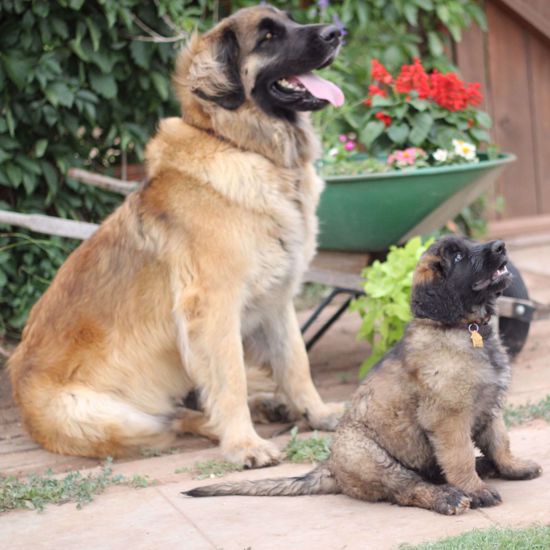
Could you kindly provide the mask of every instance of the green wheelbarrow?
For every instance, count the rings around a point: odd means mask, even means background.
[[[326,251],[336,251],[340,259],[359,253],[379,253],[387,250],[391,245],[403,243],[417,235],[426,235],[441,228],[464,208],[489,189],[507,165],[517,158],[511,154],[502,154],[496,159],[483,158],[476,163],[348,176],[325,177],[326,187],[321,197],[318,212],[320,230],[319,245],[321,256]],[[514,282],[499,300],[499,328],[502,339],[511,355],[518,354],[526,341],[531,320],[550,318],[550,307],[530,300],[524,283],[518,270],[511,264],[510,268],[514,275]],[[305,276],[306,281],[324,283],[334,288],[303,324],[302,333],[306,332],[337,295],[346,293],[348,297],[336,311],[305,343],[309,350],[347,309],[352,299],[362,294],[363,286],[358,270],[319,268],[314,265]]]

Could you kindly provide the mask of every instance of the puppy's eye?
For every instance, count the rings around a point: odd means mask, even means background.
[[[456,263],[460,262],[463,258],[463,255],[459,252],[455,254],[454,258],[454,262]]]
[[[264,36],[264,40],[271,40],[273,38],[273,34],[270,32],[269,32]]]

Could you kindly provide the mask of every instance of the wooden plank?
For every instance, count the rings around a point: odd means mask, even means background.
[[[484,98],[480,108],[487,111],[491,114],[491,92],[488,71],[487,49],[488,45],[488,34],[481,30],[477,24],[473,24],[463,31],[462,40],[456,44],[455,51],[455,62],[458,66],[463,79],[469,82],[480,82]]]
[[[505,217],[532,215],[539,212],[537,201],[533,146],[532,123],[529,102],[529,96],[527,48],[527,31],[507,13],[502,10],[492,1],[486,5],[489,29],[489,62],[494,124],[494,137],[502,150],[514,152],[518,157],[518,161],[512,164],[503,175],[499,183],[499,189],[506,199]]]
[[[550,4],[549,0],[498,0],[501,4],[505,6],[515,14],[520,17],[526,22],[533,27],[545,37],[550,39]]]
[[[531,104],[534,115],[533,122],[534,156],[537,179],[537,196],[539,204],[539,212],[550,213],[550,44],[533,34],[529,36],[531,80]]]
[[[514,237],[518,235],[545,232],[550,233],[550,215],[541,215],[537,216],[533,216],[513,218],[490,222],[487,238],[500,238],[505,239],[509,237]]]
[[[12,225],[26,228],[39,233],[83,240],[91,236],[97,229],[98,225],[90,223],[64,219],[35,214],[22,214],[8,211],[0,210],[0,224]]]
[[[121,194],[126,195],[136,190],[139,186],[139,182],[131,181],[126,181],[111,177],[76,168],[71,168],[68,172],[68,177],[89,185],[101,188]]]

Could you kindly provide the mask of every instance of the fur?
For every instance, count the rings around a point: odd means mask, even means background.
[[[343,492],[348,496],[369,501],[389,501],[397,504],[425,508],[444,514],[459,514],[471,507],[493,506],[502,501],[497,491],[484,482],[480,476],[494,475],[507,479],[531,479],[541,474],[541,468],[532,461],[515,458],[511,453],[501,409],[510,376],[509,361],[496,334],[486,320],[494,311],[495,298],[509,282],[506,272],[495,278],[493,274],[506,263],[504,243],[498,241],[480,245],[455,237],[446,237],[433,244],[420,260],[414,274],[412,296],[413,318],[400,342],[374,366],[354,395],[351,405],[338,427],[332,444],[331,457],[311,473],[299,478],[215,485],[197,488],[188,492],[190,496],[241,495],[293,495]],[[473,348],[468,328],[471,323],[478,323],[484,339],[484,348]],[[475,445],[484,455],[475,460]]]
[[[315,253],[317,228],[315,211],[322,185],[312,166],[319,144],[300,102],[277,107],[277,115],[264,107],[271,94],[257,83],[258,76],[290,52],[283,47],[286,38],[305,33],[312,41],[320,28],[294,24],[284,13],[267,6],[242,10],[202,36],[196,35],[179,57],[174,82],[182,107],[183,117],[161,120],[157,134],[147,146],[148,183],[130,196],[67,260],[44,295],[32,309],[22,340],[9,362],[14,395],[31,436],[50,451],[83,456],[121,456],[147,446],[162,447],[171,444],[180,432],[198,433],[219,440],[226,458],[251,467],[269,465],[279,460],[279,449],[256,434],[247,402],[246,365],[259,365],[272,372],[277,392],[295,415],[306,415],[313,427],[333,430],[344,408],[339,404],[323,404],[311,380],[308,360],[292,302],[306,268]],[[277,50],[256,50],[264,31],[259,23],[267,18],[286,29]],[[183,397],[197,389],[205,414],[180,407]],[[326,61],[326,52],[318,50],[318,63]],[[262,95],[264,108],[254,99]],[[304,49],[316,43],[304,42]]]

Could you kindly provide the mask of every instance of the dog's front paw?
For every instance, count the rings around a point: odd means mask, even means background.
[[[246,468],[258,468],[265,467],[277,464],[281,458],[281,453],[276,445],[259,437],[255,437],[223,447],[223,452],[226,459],[231,462],[241,464]]]
[[[313,411],[306,411],[305,417],[312,428],[325,431],[334,431],[346,409],[346,403],[327,403],[317,410]]]
[[[446,515],[458,515],[467,511],[470,507],[471,502],[469,497],[462,490],[450,485],[444,485],[440,487],[440,492],[434,500],[432,509],[438,513]]]
[[[513,463],[503,466],[498,464],[498,471],[501,478],[512,480],[526,480],[533,479],[540,476],[542,473],[542,469],[540,465],[533,461],[529,460],[515,459]]]
[[[487,485],[485,485],[476,491],[467,493],[467,495],[471,501],[470,506],[472,509],[476,508],[496,506],[502,502],[502,499],[500,495],[496,490],[492,488]]]

